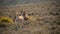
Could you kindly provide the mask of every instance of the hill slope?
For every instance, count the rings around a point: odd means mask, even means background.
[[[47,3],[51,2],[55,2],[59,3],[59,0],[0,0],[0,6],[12,6],[22,4],[31,4],[40,3],[44,3],[49,2]]]
[[[51,3],[47,3],[47,4],[44,3],[44,4],[36,4],[36,5],[25,5],[25,6],[16,6],[16,7],[14,7],[12,6],[12,7],[0,7],[0,14],[1,16],[8,16],[13,19],[14,18],[16,12],[20,13],[22,11],[22,12],[26,12],[27,15],[31,16],[30,18],[31,18],[32,21],[29,20],[29,21],[24,21],[24,20],[21,22],[20,21],[16,21],[16,23],[18,23],[20,28],[18,29],[18,31],[15,31],[15,29],[13,29],[13,31],[12,30],[8,30],[8,31],[2,33],[3,34],[7,33],[7,34],[60,34],[60,5],[59,4],[53,3],[52,4]],[[37,18],[35,20],[32,19]],[[2,31],[4,31],[2,30]],[[16,15],[17,16],[17,15]],[[33,17],[32,16],[33,16]],[[32,18],[31,17],[32,17]],[[1,33],[0,34],[1,34]]]

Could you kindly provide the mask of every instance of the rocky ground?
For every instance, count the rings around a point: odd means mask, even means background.
[[[18,16],[15,14],[16,12],[21,13],[21,12],[26,12],[26,13],[28,16],[31,16],[32,18],[30,18],[31,20],[25,21],[24,19],[22,22],[16,21],[17,24],[19,24],[19,27],[18,30],[16,31],[16,29],[10,30],[10,29],[7,30],[2,32],[1,34],[60,34],[60,5],[56,3],[47,3],[45,4],[44,2],[43,4],[36,4],[36,5],[27,5],[27,6],[16,6],[16,7],[0,7],[0,16],[9,16],[11,18],[14,19],[14,16]],[[33,16],[33,17],[32,16]]]

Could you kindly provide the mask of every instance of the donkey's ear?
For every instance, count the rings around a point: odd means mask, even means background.
[[[27,12],[23,12],[23,15],[27,14],[25,13]]]

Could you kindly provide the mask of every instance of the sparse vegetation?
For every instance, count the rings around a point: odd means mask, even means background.
[[[16,31],[13,31],[13,32],[11,31],[11,33],[14,33],[14,34],[60,34],[60,5],[56,6],[55,3],[52,4],[49,4],[47,3],[47,4],[28,5],[28,6],[16,6],[16,7],[2,7],[2,8],[0,8],[1,9],[0,12],[2,12],[1,15],[2,16],[2,14],[4,12],[4,14],[3,15],[6,15],[9,16],[14,19],[14,16],[17,16],[15,15],[16,12],[21,13],[21,10],[22,12],[26,12],[27,15],[29,15],[27,17],[28,18],[28,21],[24,21],[23,19],[22,21],[19,20],[18,21],[16,21],[16,24],[19,24],[19,26],[20,28],[18,29],[17,33]],[[2,17],[0,18],[0,22],[2,24],[3,21],[4,23],[7,22],[7,23],[14,23],[12,19],[6,17]],[[11,26],[11,25],[13,25],[13,24],[10,24],[11,27],[14,27],[14,26]],[[4,26],[4,25],[1,25],[1,26]],[[10,29],[10,27],[8,29]],[[8,8],[6,9],[6,8]],[[2,12],[2,11],[4,11]],[[10,15],[11,15],[11,16]],[[13,30],[14,30],[14,29]]]

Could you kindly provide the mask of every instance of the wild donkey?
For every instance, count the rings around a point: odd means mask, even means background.
[[[25,12],[21,12],[21,14],[17,13],[16,12],[15,20],[14,20],[17,24],[16,28],[16,32],[20,27],[20,24],[16,22],[19,21],[21,22],[23,20],[27,21],[29,19],[26,17],[26,13]]]

